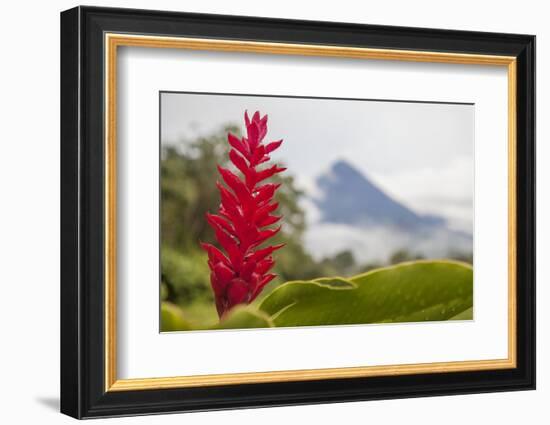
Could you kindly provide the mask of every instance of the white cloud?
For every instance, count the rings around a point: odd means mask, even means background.
[[[473,158],[465,156],[458,156],[441,165],[437,164],[418,168],[413,170],[397,171],[392,173],[384,174],[373,173],[374,180],[389,194],[402,201],[417,212],[425,214],[436,214],[444,216],[449,222],[450,227],[471,233],[473,218],[473,189],[474,185],[473,164]]]
[[[420,254],[427,258],[443,258],[454,252],[472,253],[473,246],[471,238],[465,235],[459,235],[442,228],[427,230],[421,233],[405,233],[399,230],[382,226],[363,228],[343,224],[317,223],[309,226],[304,240],[306,248],[317,260],[347,250],[352,251],[357,261],[361,263],[374,262],[386,262],[390,256],[398,250],[405,249],[414,254]]]

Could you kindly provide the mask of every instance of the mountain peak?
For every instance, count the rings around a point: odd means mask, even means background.
[[[387,225],[411,229],[427,225],[444,224],[444,220],[437,217],[422,217],[388,195],[364,174],[348,162],[344,160],[337,160],[330,168],[329,172],[317,177],[317,184],[323,195],[320,199],[314,200],[322,213],[322,220],[328,222],[350,224],[367,226],[372,225]]]
[[[332,164],[331,169],[336,171],[343,170],[354,170],[355,172],[355,169],[350,163],[343,159],[338,159],[340,160],[337,160]]]
[[[342,159],[335,161],[332,165],[330,169],[332,173],[334,173],[338,175],[345,176],[363,177],[359,171],[355,167],[345,160]]]
[[[343,183],[344,181],[347,187],[362,187],[364,191],[368,188],[375,192],[382,192],[369,178],[348,161],[341,159],[334,162],[327,173],[318,177],[317,182],[320,186],[327,186],[329,179],[334,184]]]

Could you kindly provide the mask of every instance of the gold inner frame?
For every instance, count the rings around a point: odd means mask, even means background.
[[[105,40],[105,195],[105,391],[122,391],[277,382],[414,374],[419,373],[438,373],[516,368],[516,237],[516,89],[517,81],[515,56],[505,56],[365,48],[208,39],[168,37],[106,33]],[[508,356],[504,359],[354,367],[224,374],[183,376],[158,378],[118,379],[116,369],[117,356],[116,287],[117,244],[116,239],[116,191],[117,183],[116,179],[117,67],[117,49],[120,46],[259,53],[268,54],[336,57],[346,58],[500,66],[506,67],[508,74]]]

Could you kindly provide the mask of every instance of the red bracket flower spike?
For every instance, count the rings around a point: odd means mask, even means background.
[[[281,145],[282,140],[261,144],[267,133],[267,115],[260,117],[260,112],[255,112],[251,120],[245,111],[246,137],[239,138],[228,132],[228,141],[231,148],[229,158],[242,175],[241,178],[228,169],[218,166],[219,172],[227,187],[217,183],[221,198],[219,215],[206,213],[206,219],[215,232],[216,238],[225,253],[213,245],[205,243],[200,244],[208,252],[211,283],[215,296],[216,306],[220,319],[235,305],[251,303],[261,291],[276,275],[268,271],[276,264],[271,254],[285,244],[275,245],[259,248],[259,246],[280,231],[281,225],[274,228],[267,227],[278,222],[283,217],[271,214],[278,208],[278,203],[273,201],[274,194],[280,185],[263,181],[286,169],[274,165],[261,169],[257,168],[271,159],[269,155]]]

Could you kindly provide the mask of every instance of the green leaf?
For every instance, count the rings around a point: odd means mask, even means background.
[[[192,326],[185,320],[181,311],[180,308],[173,304],[168,302],[161,302],[161,332],[191,330]]]
[[[450,320],[472,320],[473,318],[473,307],[471,307],[451,318]]]
[[[274,326],[272,321],[267,314],[250,306],[238,306],[231,310],[227,318],[212,326],[195,326],[185,319],[183,311],[177,306],[168,302],[161,302],[161,332],[179,331],[200,330],[234,329],[263,328]]]
[[[265,328],[274,326],[272,321],[266,313],[257,310],[252,307],[238,306],[231,310],[228,317],[220,322],[219,324],[210,329],[236,329],[259,328]]]
[[[331,278],[321,278],[315,279],[312,281],[322,286],[325,286],[331,289],[354,289],[357,285],[350,281],[343,278],[337,277]]]
[[[277,327],[403,322],[434,321],[449,320],[473,306],[473,272],[471,266],[464,263],[441,260],[439,261],[416,261],[374,270],[348,279],[338,278],[287,282],[276,289],[263,300],[259,308],[269,315]]]

